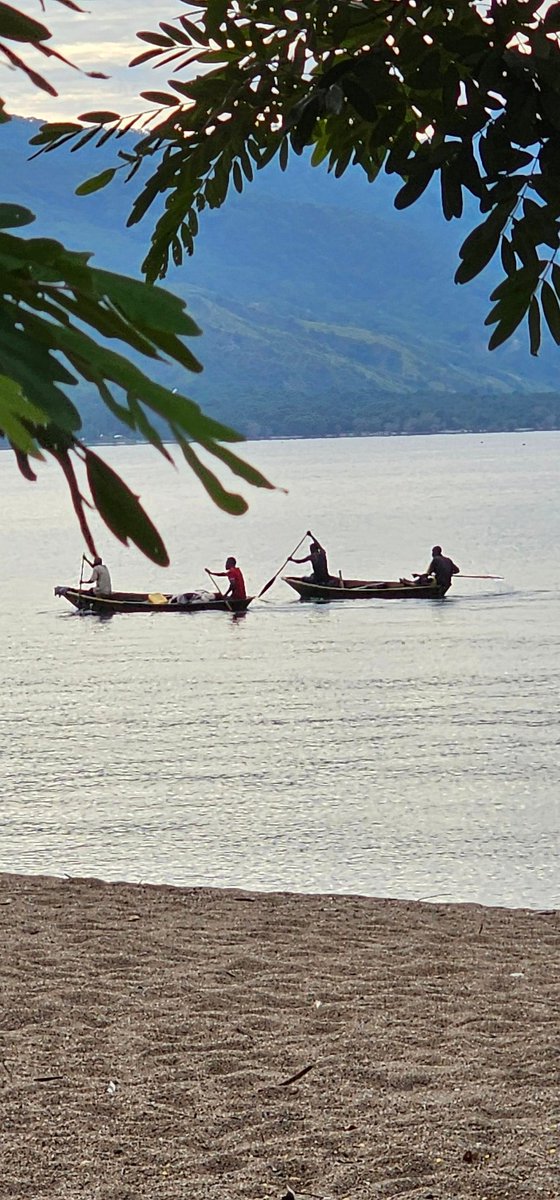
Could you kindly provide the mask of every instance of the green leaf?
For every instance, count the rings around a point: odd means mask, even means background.
[[[16,204],[0,203],[0,229],[21,227],[34,222],[36,218],[34,214],[28,209]]]
[[[518,309],[502,319],[497,325],[488,343],[488,347],[491,351],[497,348],[511,337],[523,319],[526,309]]]
[[[317,141],[314,147],[311,157],[311,165],[315,167],[319,166],[324,160],[329,153],[329,149],[327,139],[324,138]]]
[[[198,477],[206,490],[218,507],[232,515],[242,515],[247,511],[248,505],[241,495],[229,492],[225,489],[215,474],[201,462],[192,447],[182,438],[180,441],[181,449],[187,463]]]
[[[462,284],[471,280],[489,263],[497,249],[503,229],[508,219],[510,211],[509,205],[500,205],[490,215],[485,222],[470,233],[460,249],[461,263],[455,274],[455,282]]]
[[[454,164],[443,163],[440,172],[442,204],[442,209],[446,220],[450,220],[454,218],[460,218],[463,211],[463,202],[461,182],[459,178]]]
[[[28,401],[19,385],[12,379],[8,378],[4,375],[0,375],[0,428],[13,446],[25,453],[39,459],[42,458],[35,438],[30,430],[29,425],[44,425],[49,421],[44,412]]]
[[[174,334],[170,334],[162,330],[155,330],[151,327],[147,332],[157,348],[191,372],[198,374],[202,372],[203,366],[199,361],[192,353],[189,348],[182,343]],[[145,328],[139,325],[140,330]]]
[[[94,282],[99,295],[107,295],[131,322],[141,322],[146,333],[153,329],[189,336],[200,336],[201,329],[185,310],[186,306],[184,301],[167,290],[126,276],[98,269],[94,271]]]
[[[532,356],[538,356],[541,340],[541,333],[540,310],[537,299],[533,297],[529,306],[528,319],[528,323],[530,339],[530,352]]]
[[[0,2],[0,37],[32,44],[37,44],[50,39],[51,33],[45,26],[8,5]]]
[[[102,189],[108,185],[114,177],[117,168],[108,168],[81,184],[75,190],[75,195],[82,196],[88,195]]]
[[[158,46],[164,48],[172,48],[175,43],[170,37],[155,32],[147,31],[138,31],[135,36],[141,40],[145,41],[152,45]]]
[[[239,162],[234,160],[232,168],[232,176],[235,189],[238,193],[242,193],[243,189],[243,177]]]
[[[185,16],[181,16],[180,21],[183,28],[190,38],[193,43],[203,45],[205,38],[204,32],[199,28]],[[215,10],[218,8],[225,8],[223,1],[217,5],[215,0],[211,6]],[[208,21],[210,18],[210,11],[207,14]]]
[[[92,291],[92,271],[88,264],[89,254],[82,252],[67,251],[62,244],[52,239],[44,238],[32,238],[26,239],[0,232],[0,257],[4,258],[6,253],[20,259],[21,268],[28,267],[35,279],[39,280],[63,282],[86,293]]]
[[[87,448],[84,451],[87,475],[92,497],[101,517],[117,538],[126,545],[131,541],[152,561],[161,566],[168,566],[169,560],[165,546],[157,530],[139,503],[139,499],[120,478],[97,454]]]
[[[498,301],[485,320],[485,325],[498,323],[490,339],[489,349],[493,350],[510,337],[523,319],[531,304],[538,283],[539,271],[538,267],[521,267],[514,275],[507,278],[495,289],[493,295]]]
[[[396,209],[401,210],[414,203],[423,193],[429,185],[435,171],[430,167],[426,167],[416,171],[413,175],[398,192],[394,201],[394,205]]]
[[[120,421],[133,431],[136,427],[136,422],[131,412],[130,408],[117,402],[108,388],[102,383],[98,383],[98,390],[103,402],[109,410]]]
[[[2,372],[17,383],[26,397],[48,418],[67,431],[78,430],[81,424],[79,413],[60,387],[56,386],[56,380],[73,381],[73,377],[64,368],[46,349],[39,339],[30,337],[28,332],[22,333],[14,324],[17,317],[17,308],[11,323],[0,314],[0,332]],[[45,340],[52,346],[52,337],[48,321],[38,323],[44,331]],[[30,326],[30,320],[26,319],[26,327]]]
[[[103,125],[118,121],[119,121],[119,114],[111,111],[102,110],[83,113],[77,118],[79,122],[91,123],[97,125]]]
[[[58,127],[60,123],[51,124],[47,123],[40,126],[39,132],[29,139],[29,145],[34,146],[46,146],[51,144],[56,144],[59,138]]]
[[[250,157],[243,146],[240,151],[240,156],[242,169],[245,176],[249,182],[252,182],[254,177],[254,172]]]
[[[140,93],[141,97],[149,102],[164,106],[170,106],[177,107],[180,103],[177,97],[172,94],[158,91],[145,91]]]
[[[560,306],[558,298],[554,290],[548,282],[544,280],[541,287],[541,302],[543,311],[550,333],[557,345],[560,345]]]
[[[142,52],[134,57],[129,63],[129,67],[135,67],[146,63],[161,54],[161,48],[153,48]]]
[[[41,126],[40,133],[29,140],[29,144],[33,145],[53,141],[71,134],[77,134],[82,132],[82,126],[74,122],[64,122],[50,122]]]
[[[164,22],[160,22],[160,27],[163,33],[171,37],[174,42],[187,46],[190,48],[192,44],[191,38],[179,28],[168,22]]]
[[[491,300],[506,300],[510,298],[527,296],[527,300],[537,285],[540,271],[540,264],[538,261],[534,266],[523,266],[517,269],[497,286],[491,294]]]
[[[276,490],[274,485],[257,469],[237,456],[228,448],[218,443],[202,438],[199,443],[210,453],[226,464],[232,472],[253,486],[271,490]]]
[[[129,397],[130,416],[132,427],[138,429],[147,440],[173,465],[173,460],[171,455],[165,446],[159,434],[147,417],[142,407],[133,397]]]

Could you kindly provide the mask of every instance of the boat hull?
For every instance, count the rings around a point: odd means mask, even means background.
[[[212,600],[194,599],[189,603],[177,602],[171,603],[171,594],[157,594],[162,596],[157,602],[149,597],[154,593],[134,593],[116,592],[106,596],[95,595],[88,591],[69,587],[56,587],[55,594],[64,598],[80,612],[101,615],[116,615],[120,613],[189,613],[204,611],[224,611],[236,614],[245,612],[251,602],[252,596],[241,600],[228,599],[217,594]]]
[[[420,584],[400,581],[381,581],[341,580],[340,584],[322,585],[297,577],[283,576],[284,581],[297,592],[302,600],[320,602],[366,599],[442,599],[447,589],[440,587],[434,582]]]

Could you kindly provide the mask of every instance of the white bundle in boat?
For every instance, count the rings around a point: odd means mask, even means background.
[[[169,603],[176,604],[207,603],[215,599],[215,594],[202,589],[202,590],[182,594],[178,594],[171,597]]]

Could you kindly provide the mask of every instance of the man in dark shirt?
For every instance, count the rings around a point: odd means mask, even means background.
[[[434,546],[432,549],[432,558],[425,575],[435,575],[436,582],[439,587],[447,591],[451,585],[453,575],[459,574],[459,567],[448,557],[443,555],[441,546]]]
[[[300,559],[293,557],[288,560],[300,565],[311,561],[313,574],[312,581],[316,583],[326,585],[330,584],[331,580],[329,573],[326,552],[322,546],[316,541],[312,541],[310,545],[310,552],[308,556]]]

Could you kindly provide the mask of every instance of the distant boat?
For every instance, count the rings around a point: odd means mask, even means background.
[[[418,583],[404,580],[394,581],[371,581],[351,579],[332,580],[330,585],[319,584],[301,577],[283,576],[284,581],[297,592],[302,600],[317,601],[333,601],[367,599],[442,599],[448,589],[440,586],[433,580],[427,583]]]
[[[225,611],[236,614],[245,612],[254,597],[231,599],[217,593],[212,594],[196,592],[181,594],[180,599],[175,599],[173,593],[155,593],[113,592],[106,596],[94,594],[90,591],[73,587],[59,586],[55,588],[55,596],[61,596],[81,612],[102,615],[115,615],[121,613],[191,613],[203,611]]]

